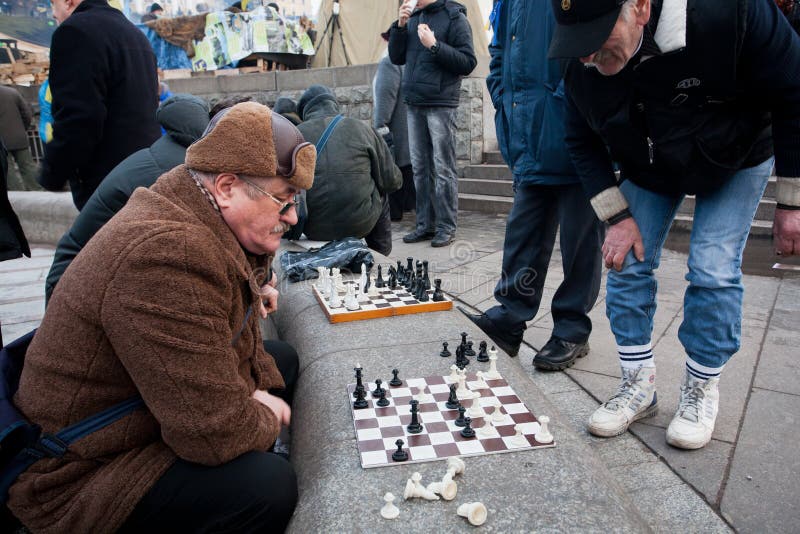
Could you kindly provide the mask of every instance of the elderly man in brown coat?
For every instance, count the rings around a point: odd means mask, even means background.
[[[31,421],[51,433],[139,394],[146,406],[75,443],[63,459],[42,459],[22,474],[10,490],[9,508],[32,532],[195,531],[282,531],[291,517],[297,498],[296,479],[290,463],[270,451],[282,426],[289,424],[290,408],[278,391],[290,386],[297,373],[297,356],[292,350],[264,351],[257,316],[275,307],[275,290],[263,282],[272,280],[268,265],[286,229],[296,222],[293,195],[312,186],[316,151],[286,119],[251,101],[217,113],[202,137],[187,149],[186,163],[161,176],[151,188],[136,190],[124,208],[95,235],[66,271],[52,297],[43,322],[29,348],[15,403]]]

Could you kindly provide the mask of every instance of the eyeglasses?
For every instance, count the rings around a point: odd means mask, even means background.
[[[298,195],[294,195],[292,201],[283,201],[279,199],[270,193],[261,188],[249,180],[244,178],[240,176],[236,176],[241,180],[268,197],[276,203],[281,206],[279,211],[279,215],[283,215],[287,213],[291,208],[297,206],[298,202]]]

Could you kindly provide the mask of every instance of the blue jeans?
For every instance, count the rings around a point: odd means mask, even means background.
[[[689,359],[703,366],[712,369],[721,368],[740,347],[741,315],[743,288],[741,281],[741,265],[742,255],[752,221],[772,168],[773,157],[756,166],[740,170],[719,189],[711,193],[697,196],[689,251],[687,280],[689,284],[684,297],[684,318],[678,333]],[[656,302],[657,283],[653,273],[659,265],[661,250],[672,222],[682,201],[682,196],[665,196],[639,187],[626,180],[621,186],[642,236],[645,249],[645,261],[638,262],[631,251],[626,258],[621,272],[609,271],[607,283],[607,314],[618,345],[623,347],[650,345]]]
[[[418,231],[445,234],[454,234],[457,226],[458,194],[458,183],[455,148],[456,114],[458,108],[440,107],[424,107],[409,105],[407,113],[410,154],[416,191],[416,227]]]

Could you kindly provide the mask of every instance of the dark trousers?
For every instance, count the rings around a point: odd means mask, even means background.
[[[251,451],[219,466],[206,466],[179,459],[173,464],[142,499],[124,525],[120,532],[132,533],[137,532],[283,532],[292,516],[297,500],[297,483],[293,467],[285,458],[271,452]],[[279,341],[264,341],[264,348],[274,358],[287,386],[286,390],[274,392],[290,404],[299,367],[297,354],[289,344]]]
[[[392,235],[390,215],[390,211],[388,195],[382,196],[382,211],[376,223],[371,231],[365,238],[366,243],[368,247],[386,256],[390,255],[392,248]]]
[[[392,221],[397,221],[402,220],[403,212],[415,210],[416,198],[412,165],[407,166],[399,167],[403,178],[403,183],[400,189],[389,195],[390,217]]]
[[[546,275],[554,245],[556,234],[560,224],[560,241],[564,279],[554,295],[551,308],[554,324],[553,335],[571,342],[586,342],[592,327],[588,314],[595,303],[599,292],[602,263],[601,251],[604,229],[587,200],[580,184],[554,186],[520,184],[516,187],[514,202],[506,227],[501,278],[495,289],[494,297],[500,304],[486,311],[486,315],[510,337],[521,339],[527,322],[534,318],[539,309]]]

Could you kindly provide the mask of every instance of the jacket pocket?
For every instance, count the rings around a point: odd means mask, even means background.
[[[501,98],[498,104],[495,116],[495,121],[496,135],[499,149],[503,158],[507,163],[510,162],[510,153],[508,143],[508,131],[509,125]]]
[[[541,174],[576,174],[564,142],[565,133],[564,126],[565,107],[563,81],[552,91],[547,87],[545,91],[541,121],[538,121],[538,131],[533,132],[532,139],[536,139],[536,157]],[[536,120],[533,127],[536,127]]]

